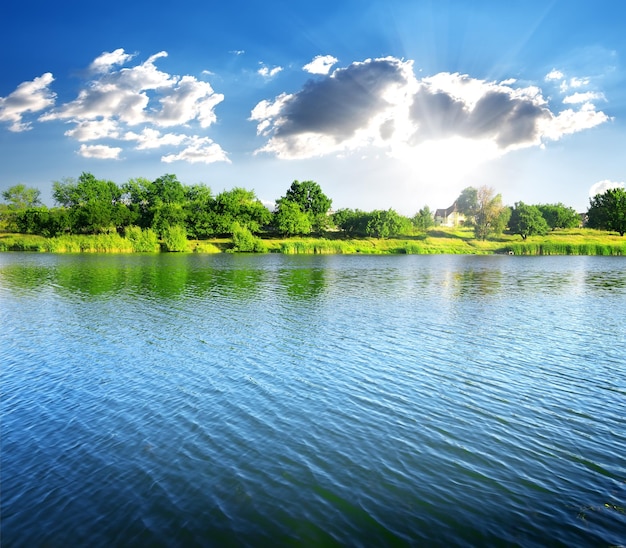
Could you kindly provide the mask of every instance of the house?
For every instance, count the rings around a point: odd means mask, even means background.
[[[463,225],[465,221],[465,215],[458,210],[456,200],[451,206],[445,209],[437,209],[434,216],[435,224],[441,226],[454,227]]]

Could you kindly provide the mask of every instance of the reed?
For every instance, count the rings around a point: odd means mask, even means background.
[[[513,243],[508,245],[503,249],[507,252],[518,255],[584,255],[591,256],[595,255],[606,256],[626,256],[626,243],[581,243],[549,242],[527,242]]]

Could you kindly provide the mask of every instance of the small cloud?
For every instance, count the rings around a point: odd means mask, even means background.
[[[22,83],[10,94],[6,97],[0,98],[0,122],[6,122],[10,123],[9,130],[15,132],[20,132],[30,130],[32,126],[30,122],[23,122],[24,114],[38,112],[54,105],[56,94],[49,89],[50,84],[55,80],[51,73],[46,73],[41,76]]]
[[[64,135],[71,137],[80,142],[109,138],[119,138],[119,129],[118,125],[114,120],[108,119],[104,119],[100,120],[85,120],[77,122],[74,128],[65,132]]]
[[[589,78],[582,78],[572,77],[569,82],[569,86],[572,88],[579,88],[588,85],[590,82]]]
[[[604,94],[599,92],[587,92],[581,93],[580,91],[562,99],[564,104],[580,104],[589,102],[595,100],[606,100]]]
[[[157,130],[150,128],[146,128],[139,134],[132,132],[127,132],[124,136],[124,140],[137,142],[136,150],[154,149],[166,146],[177,146],[190,138],[186,135],[182,134],[162,134]]]
[[[279,73],[283,70],[283,68],[279,66],[277,66],[271,69],[261,63],[261,68],[256,72],[263,77],[268,79],[273,77]]]
[[[245,54],[245,50],[230,50],[229,53],[234,55],[239,56]]]
[[[327,75],[334,64],[338,63],[338,59],[330,55],[318,55],[309,63],[303,66],[303,70],[312,74],[316,74]]]
[[[518,80],[514,78],[510,78],[500,82],[500,85],[506,86],[510,86],[516,83],[517,81]]]
[[[572,88],[576,89],[590,84],[590,78],[581,78],[573,77],[568,80],[563,81],[560,86],[560,92],[565,93]]]
[[[552,69],[545,77],[545,80],[548,81],[561,80],[565,77],[562,71],[556,69]]]
[[[190,145],[179,153],[162,156],[161,161],[165,163],[171,163],[175,161],[185,161],[191,163],[202,163],[209,164],[221,161],[231,163],[227,156],[226,152],[216,143],[209,138],[192,137]]]
[[[123,65],[134,56],[125,53],[124,49],[120,48],[112,52],[104,52],[97,58],[93,61],[89,67],[89,71],[96,73],[104,73],[109,71],[114,65]]]
[[[118,159],[122,149],[118,147],[112,147],[104,145],[88,145],[82,144],[78,152],[82,156],[86,158],[103,159]]]
[[[605,193],[608,189],[622,188],[622,189],[626,187],[625,182],[616,182],[609,180],[603,180],[596,183],[590,187],[589,194],[589,198],[594,198],[596,195]]]

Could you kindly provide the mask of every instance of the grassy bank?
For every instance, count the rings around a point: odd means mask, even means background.
[[[613,233],[589,229],[557,230],[543,237],[535,236],[523,240],[518,235],[506,235],[485,241],[475,240],[472,230],[436,227],[423,234],[404,238],[380,239],[367,238],[357,239],[346,239],[337,234],[331,234],[326,238],[314,238],[262,239],[268,252],[291,254],[482,254],[509,253],[517,255],[626,255],[626,238]],[[0,251],[23,251],[65,253],[130,253],[138,251],[136,242],[115,234],[107,234],[91,236],[77,235],[48,238],[33,235],[11,234],[0,234]],[[233,247],[232,239],[212,239],[208,240],[189,240],[188,251],[199,253],[224,253]],[[160,250],[157,244],[153,251]]]

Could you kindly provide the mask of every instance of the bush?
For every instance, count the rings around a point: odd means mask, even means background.
[[[253,235],[248,228],[235,224],[233,228],[232,238],[234,246],[230,251],[239,252],[251,252],[262,253],[267,252],[267,247],[261,239]]]
[[[157,234],[151,228],[143,229],[137,226],[130,226],[125,228],[125,237],[130,241],[134,252],[155,252],[159,250],[159,244]]]
[[[163,236],[162,240],[164,249],[169,252],[184,252],[188,250],[188,243],[186,230],[184,226],[178,225],[174,225],[172,226],[168,226],[163,232]]]

